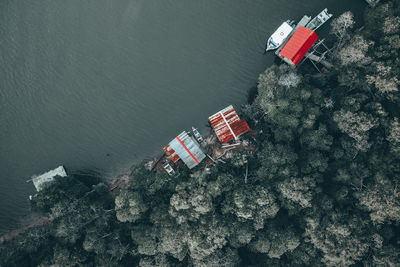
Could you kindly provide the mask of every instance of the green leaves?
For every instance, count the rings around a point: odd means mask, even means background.
[[[274,194],[268,189],[264,187],[260,186],[250,186],[234,190],[232,193],[228,194],[224,202],[222,209],[222,213],[230,213],[236,216],[237,220],[241,222],[252,221],[253,226],[257,230],[262,229],[266,220],[275,216],[279,210],[279,207],[276,202],[276,198]]]
[[[371,145],[368,141],[369,137],[369,130],[377,126],[377,120],[372,117],[371,115],[364,112],[359,112],[355,113],[348,111],[342,109],[334,113],[333,119],[337,123],[340,130],[348,135],[355,140],[355,145],[358,150],[365,152],[369,149]]]
[[[366,209],[370,214],[371,219],[373,223],[378,224],[382,224],[385,222],[393,222],[400,223],[400,186],[398,181],[390,179],[381,174],[377,174],[375,177],[374,182],[369,185],[358,192],[355,193],[356,198],[357,197],[362,208]]]
[[[282,255],[288,251],[293,251],[301,243],[299,238],[290,227],[284,228],[277,227],[276,225],[271,225],[263,230],[259,232],[256,238],[250,245],[251,250],[256,252],[263,253],[267,254],[269,258],[275,258],[279,259]]]
[[[135,191],[121,190],[120,194],[115,198],[115,208],[116,214],[118,221],[123,222],[135,222],[136,220],[140,219],[142,214],[147,211],[147,207],[142,198],[141,194]]]

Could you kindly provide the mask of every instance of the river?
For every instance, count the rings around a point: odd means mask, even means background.
[[[153,0],[84,0],[1,0],[0,6],[0,233],[16,227],[20,218],[29,211],[28,195],[35,193],[33,185],[25,181],[30,177],[63,164],[70,173],[79,170],[94,170],[109,178],[126,170],[132,163],[161,152],[162,147],[183,130],[196,125],[203,134],[207,132],[207,117],[230,104],[238,107],[246,101],[248,89],[254,86],[259,74],[275,60],[273,54],[262,55],[266,38],[286,19],[298,20],[305,14],[314,16],[326,6],[334,16],[351,9],[359,21],[365,4],[364,0],[310,0],[306,1],[284,0]],[[322,33],[326,34],[328,26],[323,26]]]

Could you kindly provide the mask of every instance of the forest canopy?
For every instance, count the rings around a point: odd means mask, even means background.
[[[88,183],[77,177],[59,178],[39,193],[32,202],[32,209],[49,216],[51,222],[30,228],[12,239],[0,244],[0,266],[349,266],[354,265],[377,266],[400,266],[400,95],[399,91],[400,81],[400,0],[392,0],[366,9],[364,16],[365,25],[357,30],[352,13],[347,12],[333,19],[327,44],[332,48],[331,61],[335,68],[320,74],[307,61],[296,71],[283,63],[269,67],[259,76],[256,95],[251,102],[243,106],[242,112],[256,136],[246,137],[257,149],[252,152],[234,152],[230,159],[213,165],[208,171],[179,169],[175,176],[150,172],[141,165],[133,165],[129,179],[129,186],[116,194],[104,183]]]

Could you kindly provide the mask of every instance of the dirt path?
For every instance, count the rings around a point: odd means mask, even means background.
[[[9,232],[0,237],[0,244],[8,240],[10,240],[14,238],[21,233],[33,227],[36,227],[44,224],[49,223],[53,221],[53,218],[50,216],[42,216],[30,224],[16,229]]]

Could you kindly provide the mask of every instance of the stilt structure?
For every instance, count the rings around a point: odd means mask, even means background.
[[[315,68],[321,73],[321,71],[316,64],[320,64],[324,66],[328,69],[332,68],[334,66],[329,62],[326,60],[327,56],[332,54],[332,51],[325,45],[324,40],[324,39],[321,40],[317,42],[319,43],[314,44],[310,52],[307,52],[304,58],[300,64],[304,62],[305,60],[309,59]],[[320,46],[322,46],[324,50],[325,51],[320,51]]]

